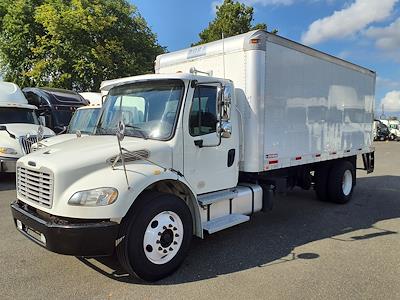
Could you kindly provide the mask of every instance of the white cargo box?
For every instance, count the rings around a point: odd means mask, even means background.
[[[241,154],[240,171],[256,172],[326,160],[363,153],[371,151],[375,84],[375,72],[264,31],[258,30],[237,36],[191,48],[158,56],[156,62],[156,73],[190,72],[191,68],[207,72],[213,76],[232,80],[236,89],[237,105],[243,116],[243,137],[241,137]]]

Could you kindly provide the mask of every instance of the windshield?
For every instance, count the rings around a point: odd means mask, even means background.
[[[68,126],[68,124],[69,124],[74,111],[68,110],[54,110],[54,113],[57,120],[57,122],[56,126],[62,127],[63,126]]]
[[[89,134],[93,134],[101,110],[99,106],[98,108],[86,108],[77,110],[71,119],[67,132],[73,134],[77,132],[78,130],[82,133]]]
[[[98,124],[96,134],[115,134],[118,123],[121,119],[126,126],[125,131],[125,135],[162,140],[167,140],[172,136],[178,113],[179,104],[183,95],[184,86],[181,80],[154,80],[123,85],[112,88],[108,94],[103,111]]]
[[[39,125],[39,122],[34,110],[33,109],[19,108],[4,107],[0,107],[0,123],[2,124],[19,123],[23,123],[34,124]]]

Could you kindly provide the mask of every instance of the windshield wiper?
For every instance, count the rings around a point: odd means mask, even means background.
[[[125,124],[125,127],[134,129],[135,130],[141,135],[143,139],[147,140],[148,138],[148,136],[146,135],[144,130],[139,127],[135,126],[136,125]]]

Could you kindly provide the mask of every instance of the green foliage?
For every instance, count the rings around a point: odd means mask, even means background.
[[[79,91],[92,90],[98,90],[100,84],[103,80],[152,72],[155,57],[166,50],[157,43],[156,37],[149,28],[134,6],[123,0],[0,0],[0,67],[5,80],[12,81],[22,86],[48,86],[74,89]]]
[[[193,46],[221,39],[222,33],[224,34],[224,37],[228,37],[244,33],[249,31],[258,29],[267,30],[267,25],[264,23],[259,23],[255,25],[252,25],[253,19],[253,8],[233,0],[224,0],[221,6],[216,6],[216,16],[214,20],[209,23],[208,27],[199,34],[200,41],[191,45]],[[278,32],[275,29],[274,33]]]

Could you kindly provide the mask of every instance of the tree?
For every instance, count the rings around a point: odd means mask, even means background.
[[[125,0],[30,0],[0,0],[0,67],[5,80],[12,81],[22,86],[47,86],[74,89],[79,91],[92,90],[98,90],[102,80],[152,72],[155,56],[162,53],[166,50],[158,44],[155,34],[149,29],[145,20],[141,17],[136,8]]]
[[[200,40],[199,42],[192,44],[192,46],[198,45],[221,39],[222,33],[224,34],[224,37],[228,37],[244,33],[249,31],[258,29],[267,30],[267,25],[264,23],[259,23],[255,25],[252,25],[253,19],[253,7],[251,7],[233,0],[224,0],[221,6],[216,5],[216,18],[199,34]],[[273,33],[277,32],[275,29]]]

